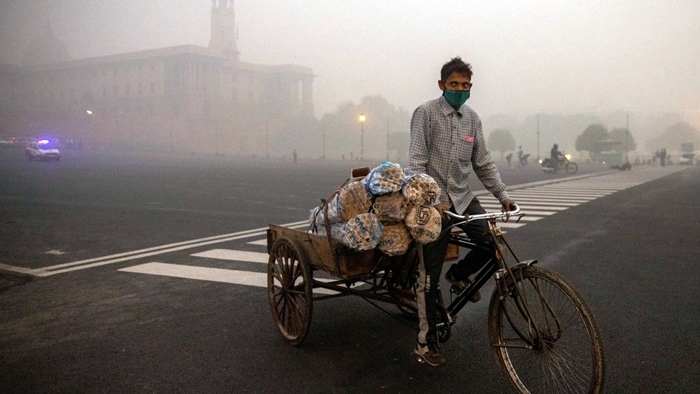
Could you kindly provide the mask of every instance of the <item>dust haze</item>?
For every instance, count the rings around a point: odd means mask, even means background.
[[[458,55],[474,67],[472,96],[468,103],[481,115],[486,132],[497,127],[512,127],[517,142],[532,150],[536,149],[531,125],[537,116],[564,122],[571,116],[587,116],[599,119],[609,129],[628,125],[641,147],[675,121],[685,122],[700,129],[700,7],[692,0],[649,2],[627,0],[566,2],[551,0],[521,1],[401,1],[381,2],[365,0],[335,1],[300,0],[295,2],[235,0],[237,42],[241,61],[263,64],[295,64],[311,68],[316,76],[313,87],[315,116],[319,119],[347,102],[358,103],[366,96],[380,96],[393,106],[410,114],[422,102],[440,96],[437,84],[441,64]],[[210,35],[211,0],[114,0],[103,2],[83,0],[3,0],[0,4],[0,64],[21,64],[29,43],[49,22],[54,36],[61,40],[72,58],[78,59],[187,44],[206,46]],[[543,152],[557,136],[558,129],[541,124]],[[574,137],[561,136],[560,146],[572,151]]]

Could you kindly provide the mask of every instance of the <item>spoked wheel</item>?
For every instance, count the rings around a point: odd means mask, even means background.
[[[489,332],[493,354],[518,392],[523,393],[602,393],[604,380],[604,352],[600,334],[591,312],[578,292],[565,279],[550,271],[535,266],[515,272],[517,288],[515,293],[512,277],[508,279],[509,294],[501,300],[498,290],[494,291],[489,307]],[[531,322],[525,318],[524,311],[528,312]]]
[[[570,162],[566,164],[566,169],[567,173],[571,174],[575,174],[578,170],[578,166],[577,163],[571,162]]]
[[[312,277],[310,268],[303,260],[298,248],[288,238],[280,238],[273,244],[268,262],[268,296],[271,310],[274,321],[282,335],[293,345],[299,345],[306,337],[311,323],[313,294],[311,281]]]

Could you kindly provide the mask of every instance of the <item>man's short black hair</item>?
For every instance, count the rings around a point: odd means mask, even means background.
[[[448,62],[444,64],[441,70],[441,79],[443,82],[447,80],[452,73],[456,72],[467,78],[471,79],[472,75],[471,65],[465,62],[459,57],[455,57]]]

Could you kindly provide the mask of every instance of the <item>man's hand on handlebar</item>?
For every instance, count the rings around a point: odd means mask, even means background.
[[[501,211],[504,212],[511,211],[515,209],[515,202],[509,199],[506,199],[501,202],[502,206],[502,207]]]
[[[450,205],[441,203],[434,206],[434,207],[439,213],[442,218],[449,218],[448,216],[443,213],[451,208]]]

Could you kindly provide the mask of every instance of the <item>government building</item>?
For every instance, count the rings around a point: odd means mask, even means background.
[[[87,149],[130,150],[237,155],[256,157],[282,155],[290,155],[288,142],[294,139],[292,134],[305,124],[314,122],[312,85],[314,76],[310,68],[291,64],[272,66],[240,62],[236,41],[236,26],[233,0],[213,0],[211,14],[211,37],[208,47],[185,45],[92,58],[71,60],[61,42],[53,36],[50,26],[32,42],[21,65],[0,65],[0,137],[32,137],[49,136],[79,142]]]

